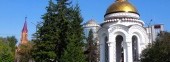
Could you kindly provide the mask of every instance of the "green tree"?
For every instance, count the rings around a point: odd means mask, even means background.
[[[69,32],[67,33],[68,37],[67,36],[68,42],[68,44],[65,50],[64,49],[64,54],[62,55],[61,62],[86,62],[85,59],[85,57],[83,49],[84,44],[83,41],[84,36],[83,33],[83,28],[81,24],[83,20],[81,16],[79,7],[78,5],[74,7],[71,7],[70,10],[70,14],[69,12],[70,17],[69,22]]]
[[[20,44],[18,47],[18,51],[17,52],[19,60],[19,62],[27,62],[31,61],[32,57],[31,57],[32,43],[28,42],[27,44]]]
[[[89,34],[87,40],[88,44],[87,45],[87,51],[85,51],[85,53],[87,57],[87,59],[85,59],[89,62],[97,62],[98,55],[97,54],[97,45],[94,39],[94,37],[92,29],[90,29]]]
[[[37,32],[35,34],[35,39],[32,41],[34,42],[32,56],[36,62],[46,62],[56,59],[57,56],[56,51],[56,45],[58,38],[59,40],[58,35],[58,31],[59,31],[56,25],[55,19],[56,17],[56,15],[54,15],[54,5],[55,5],[52,1],[52,0],[49,1],[49,6],[47,8],[47,13],[44,14],[42,19],[44,20],[40,23],[42,24],[39,24]]]
[[[38,30],[35,34],[35,38],[37,38],[33,40],[34,42],[32,57],[34,58],[36,62],[56,62],[56,61],[60,62],[63,56],[64,58],[65,56],[65,49],[68,49],[69,45],[75,45],[75,44],[79,47],[75,48],[81,51],[75,52],[76,53],[82,53],[82,46],[81,41],[83,37],[81,36],[83,35],[82,30],[82,26],[80,25],[82,21],[82,18],[80,18],[79,11],[78,12],[70,6],[70,2],[67,0],[58,0],[53,2],[52,0],[49,1],[49,6],[47,8],[47,14],[46,12],[43,16],[43,20],[42,23],[38,29]],[[81,55],[83,58],[83,55],[82,54],[78,54],[80,59],[81,59]],[[74,34],[77,33],[76,35]],[[74,43],[69,43],[72,42]],[[57,3],[54,3],[55,2]],[[79,29],[81,30],[78,30]]]
[[[17,40],[14,36],[9,36],[4,38],[0,37],[0,62],[3,62],[1,61],[6,62],[13,62],[15,57],[15,52]]]
[[[12,52],[11,53],[11,49],[8,45],[8,44],[3,41],[2,40],[1,38],[0,43],[0,62],[13,62],[14,60],[14,56]]]
[[[170,62],[170,33],[168,32],[163,32],[165,33],[161,33],[159,37],[157,38],[156,42],[151,45],[148,46],[142,53],[141,58],[141,62]]]
[[[15,53],[17,40],[15,37],[16,36],[10,36],[6,37],[8,44],[11,49],[11,53],[12,52],[14,57],[15,57]]]

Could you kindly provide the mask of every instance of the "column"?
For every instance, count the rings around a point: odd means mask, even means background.
[[[126,43],[126,62],[133,62],[132,51],[132,39],[128,37],[126,39],[125,45]]]
[[[113,37],[109,37],[109,43],[108,41],[109,51],[109,62],[116,62],[116,50],[115,39]]]
[[[105,47],[104,49],[104,44],[100,44],[100,62],[105,62],[105,49],[104,51]]]
[[[101,36],[100,38],[100,62],[105,62],[105,46],[104,41],[105,43],[104,38],[105,37],[102,38]]]

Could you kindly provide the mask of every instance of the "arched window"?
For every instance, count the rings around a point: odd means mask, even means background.
[[[109,57],[108,52],[108,46],[107,41],[108,43],[108,39],[109,38],[105,37],[105,62],[108,62],[108,55]]]
[[[123,47],[122,40],[123,42],[123,37],[121,35],[117,35],[119,36],[116,36],[116,62],[124,62],[124,56]]]
[[[133,61],[138,61],[139,56],[138,55],[138,40],[136,36],[133,36],[132,39],[132,49],[133,57]]]

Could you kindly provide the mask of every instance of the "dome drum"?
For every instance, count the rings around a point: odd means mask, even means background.
[[[126,13],[122,12],[120,13],[116,13],[110,14],[105,16],[105,19],[112,18],[117,18],[124,17],[128,17],[133,18],[140,19],[140,16],[138,14],[130,13]]]
[[[143,26],[144,24],[144,22],[142,20],[133,18],[129,18],[125,17],[127,18],[119,18],[107,19],[104,21],[105,22],[100,25],[102,26],[106,25],[104,24],[108,25],[108,23],[120,24],[124,24],[128,26],[131,25],[135,24]],[[130,22],[130,23],[129,24],[129,22]]]
[[[100,26],[96,23],[98,22],[94,22],[96,21],[92,19],[87,22],[88,23],[83,24],[83,27],[87,27],[94,26],[98,27]]]

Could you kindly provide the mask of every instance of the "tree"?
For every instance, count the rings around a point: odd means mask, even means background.
[[[3,41],[2,40],[1,38],[0,43],[0,62],[13,62],[14,60],[14,56],[12,52],[11,53],[11,49],[8,44]]]
[[[151,45],[148,46],[142,53],[141,58],[141,62],[170,62],[170,33],[166,32],[165,32],[161,34],[160,35],[157,39],[156,42]]]
[[[47,8],[47,13],[44,14],[42,19],[43,19],[42,23],[38,29],[38,31],[34,34],[36,34],[35,37],[36,39],[33,40],[34,42],[32,57],[34,58],[36,62],[61,62],[63,57],[67,56],[65,54],[70,45],[79,46],[76,49],[81,50],[77,52],[75,49],[76,53],[81,53],[77,55],[80,55],[79,58],[83,57],[82,52],[82,47],[81,43],[82,37],[82,26],[80,24],[82,21],[81,17],[79,20],[79,17],[79,12],[77,12],[71,8],[70,3],[69,4],[68,0],[57,0],[57,1],[56,5],[52,0],[49,1],[49,6]],[[78,33],[76,36],[75,33]],[[74,15],[77,14],[78,14],[78,15]],[[72,60],[74,60],[73,58]],[[79,29],[81,30],[78,30]],[[72,42],[74,43],[71,43]],[[76,58],[77,60],[77,57]]]
[[[83,51],[83,45],[84,47],[83,40],[84,37],[83,32],[83,28],[81,24],[83,20],[80,14],[80,10],[78,4],[76,7],[71,7],[70,10],[69,16],[70,14],[69,25],[71,27],[67,28],[69,29],[69,33],[67,33],[68,35],[67,40],[68,38],[68,43],[66,49],[65,48],[64,53],[61,58],[61,62],[86,62],[85,59],[85,57]]]
[[[94,37],[92,29],[90,29],[89,34],[87,40],[88,44],[87,48],[87,52],[86,50],[85,53],[87,56],[87,61],[90,62],[97,62],[98,55],[97,54],[97,45],[95,41],[94,42]]]
[[[56,46],[55,48],[58,38],[59,40],[58,36],[58,32],[59,32],[57,27],[56,24],[55,20],[56,16],[55,14],[54,16],[54,5],[55,5],[52,1],[52,0],[49,1],[49,6],[47,8],[47,13],[43,15],[43,16],[42,20],[43,18],[42,24],[39,24],[39,26],[35,36],[36,39],[33,40],[34,44],[33,49],[32,56],[36,62],[40,61],[41,62],[46,62],[56,59],[57,54],[55,53],[56,49],[55,50]]]
[[[27,62],[31,61],[32,57],[31,57],[32,43],[28,42],[27,44],[20,44],[18,47],[17,55],[18,55],[19,62]]]
[[[15,52],[17,40],[16,39],[14,36],[9,36],[4,38],[0,37],[0,62],[13,62],[15,57]]]
[[[16,36],[7,36],[6,38],[9,46],[11,49],[11,51],[14,57],[15,57],[15,53],[17,40],[15,37]]]

